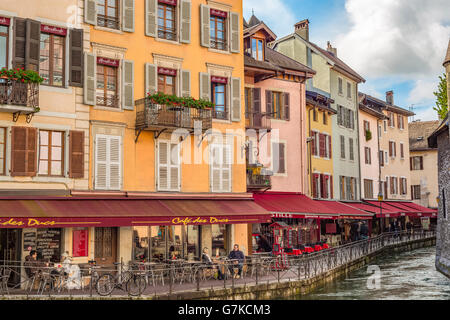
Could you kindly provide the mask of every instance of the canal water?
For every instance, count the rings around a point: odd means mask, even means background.
[[[300,300],[414,300],[450,300],[450,280],[440,273],[435,268],[435,247],[431,247],[414,250],[415,251],[396,254],[389,254],[385,253],[381,255],[369,265],[350,273],[346,278],[342,278],[330,283],[323,287],[317,289],[312,293],[308,295],[294,298]]]

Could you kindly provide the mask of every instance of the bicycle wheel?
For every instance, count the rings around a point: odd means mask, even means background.
[[[129,294],[133,296],[137,296],[142,294],[146,287],[146,282],[144,276],[140,275],[132,275],[132,276],[126,283],[126,289]]]
[[[114,278],[113,275],[109,274],[103,274],[103,275],[99,277],[96,283],[96,290],[99,295],[104,296],[110,295],[113,290],[114,290],[115,284]]]

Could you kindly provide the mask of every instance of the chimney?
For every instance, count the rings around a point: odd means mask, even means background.
[[[309,21],[310,20],[306,19],[295,24],[295,33],[299,35],[302,38],[307,41],[309,41]]]
[[[330,41],[328,41],[327,44],[327,51],[331,53],[336,57],[337,57],[337,48],[333,48]]]
[[[387,91],[386,94],[386,102],[390,105],[394,105],[394,93],[391,89],[391,91]]]

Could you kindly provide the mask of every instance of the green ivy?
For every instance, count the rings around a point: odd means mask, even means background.
[[[372,132],[370,130],[366,130],[365,134],[366,138],[366,141],[370,141],[372,138]]]
[[[148,94],[147,98],[151,100],[152,103],[157,104],[175,106],[187,107],[200,109],[213,108],[214,104],[209,101],[201,99],[196,99],[192,97],[178,97],[175,95],[170,95],[159,92],[154,94]]]
[[[12,69],[2,68],[0,71],[0,77],[2,78],[6,78],[12,81],[17,81],[25,83],[37,83],[39,84],[43,82],[45,78],[40,77],[39,73],[35,71],[31,70],[26,70],[23,68]]]

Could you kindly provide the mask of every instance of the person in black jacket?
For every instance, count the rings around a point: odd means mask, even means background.
[[[240,278],[242,271],[244,260],[244,256],[243,252],[239,250],[239,245],[235,244],[233,249],[230,253],[228,257],[231,261],[232,259],[230,266],[229,264],[229,269],[234,278]],[[234,275],[234,268],[238,268],[238,275]]]

